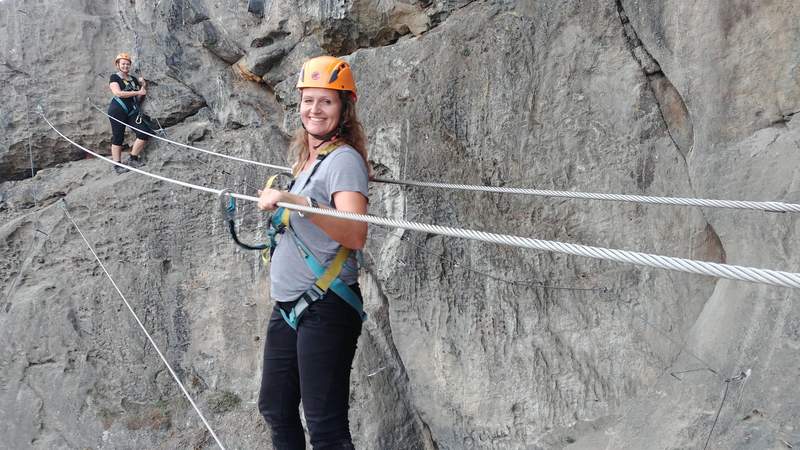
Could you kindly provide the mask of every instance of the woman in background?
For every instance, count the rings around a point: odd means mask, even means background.
[[[121,155],[123,147],[126,124],[152,134],[152,130],[144,120],[137,120],[141,113],[139,106],[147,92],[144,78],[134,78],[130,74],[132,60],[128,54],[123,52],[116,56],[114,63],[118,71],[110,76],[109,87],[114,95],[108,107],[108,114],[123,123],[110,119],[112,131],[112,143],[111,147],[112,159],[117,162],[121,162]],[[143,165],[140,155],[149,137],[147,134],[134,130],[136,139],[131,149],[129,158],[124,163],[135,168]],[[117,174],[128,172],[127,168],[115,165],[114,170]]]

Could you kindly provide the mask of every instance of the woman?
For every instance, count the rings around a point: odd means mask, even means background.
[[[315,214],[293,212],[287,216],[289,224],[275,249],[270,270],[272,298],[276,301],[268,326],[259,399],[259,410],[271,428],[273,444],[276,449],[305,449],[305,439],[298,409],[301,399],[312,446],[316,449],[353,449],[349,427],[349,377],[363,318],[361,296],[357,282],[358,264],[353,251],[363,248],[367,237],[367,224]],[[261,192],[258,207],[263,210],[275,210],[279,201],[362,214],[367,213],[369,176],[365,136],[355,112],[356,88],[349,64],[337,58],[324,56],[309,60],[303,66],[297,86],[300,92],[300,116],[303,127],[295,133],[290,149],[295,179],[289,191],[266,189]],[[319,263],[317,270],[342,266],[330,290],[320,286],[320,278],[311,266],[308,254]]]
[[[131,126],[152,134],[152,130],[144,120],[137,120],[140,116],[139,104],[146,94],[146,82],[143,78],[135,79],[129,74],[132,60],[128,54],[123,52],[117,55],[114,62],[118,72],[110,76],[109,87],[114,95],[108,107],[108,114],[121,122],[110,119],[112,131],[112,143],[111,147],[112,157],[114,161],[120,162],[125,131],[125,123]],[[144,164],[139,157],[149,136],[139,131],[134,130],[137,137],[131,150],[129,158],[125,163],[133,167],[138,167]],[[115,165],[114,169],[117,174],[128,172],[127,168]]]

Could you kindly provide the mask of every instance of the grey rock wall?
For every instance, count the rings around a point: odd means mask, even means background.
[[[257,255],[237,250],[220,224],[216,197],[131,174],[115,176],[105,162],[88,159],[52,132],[34,111],[39,104],[55,126],[86,147],[108,152],[109,124],[85,99],[106,108],[112,56],[125,49],[133,54],[135,70],[151,82],[146,110],[163,124],[170,139],[249,159],[284,164],[287,134],[295,124],[295,73],[305,57],[326,52],[346,57],[356,69],[360,114],[370,138],[370,155],[376,174],[394,178],[668,196],[797,201],[800,93],[798,81],[798,14],[791,1],[688,4],[680,1],[520,2],[418,1],[231,2],[181,1],[104,3],[69,0],[45,4],[6,0],[0,4],[0,74],[6,98],[0,107],[0,343],[0,433],[7,448],[210,448],[215,445],[61,208],[63,201],[132,306],[228,448],[264,448],[270,439],[255,406],[269,296],[267,274]],[[353,368],[351,424],[357,447],[397,449],[703,448],[710,434],[709,448],[783,448],[800,443],[800,404],[792,394],[800,365],[800,315],[795,291],[372,227],[361,282],[369,315]],[[585,202],[371,185],[370,212],[380,216],[728,263],[796,271],[798,222],[794,215]],[[271,172],[154,142],[146,150],[148,170],[183,180],[253,195]],[[241,234],[251,242],[261,238],[265,219],[252,205],[241,205]],[[749,370],[748,379],[724,381]]]

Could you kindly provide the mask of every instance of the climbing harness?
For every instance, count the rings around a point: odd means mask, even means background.
[[[800,273],[702,261],[630,251],[544,240],[429,224],[369,215],[345,212],[332,209],[325,209],[280,202],[276,206],[299,212],[316,214],[384,226],[491,243],[592,258],[676,271],[791,288],[800,288]],[[80,145],[65,135],[50,122],[41,110],[36,108],[43,120],[60,136],[72,145],[93,156],[104,161],[159,180],[194,189],[219,195],[221,190],[180,181],[134,168],[112,160]],[[240,199],[257,202],[259,198],[231,192],[230,196]]]
[[[303,314],[309,306],[323,298],[328,290],[332,290],[358,313],[362,321],[366,321],[367,315],[364,311],[360,298],[350,287],[338,278],[351,253],[350,249],[340,246],[332,262],[326,267],[322,265],[310,249],[291,227],[290,219],[291,211],[283,206],[276,209],[268,218],[269,227],[267,232],[268,242],[264,244],[250,245],[241,243],[237,237],[234,224],[236,208],[235,200],[228,190],[223,190],[220,194],[220,207],[234,242],[241,247],[250,250],[260,250],[263,264],[267,265],[270,261],[278,242],[278,235],[284,235],[281,239],[291,239],[299,251],[300,255],[317,279],[313,285],[299,297],[293,308],[287,313],[283,308],[279,308],[283,318],[295,330]],[[335,140],[321,148],[306,180],[307,185],[326,157],[342,145]],[[270,176],[266,183],[265,189],[271,189],[279,176],[289,176],[283,172]],[[296,176],[291,182],[287,190],[291,190],[296,180]]]
[[[132,97],[133,108],[129,108],[123,100],[119,96],[114,96],[113,100],[124,110],[128,117],[136,115],[136,117],[134,121],[136,125],[140,125],[144,124],[148,129],[158,132],[165,136],[166,134],[158,119],[158,129],[152,125],[153,120],[146,114],[142,110],[140,106],[138,97]],[[132,75],[130,81],[120,77],[125,85],[123,91],[132,92],[136,90],[138,83]],[[130,127],[136,131],[144,133],[143,131],[124,122],[112,117],[115,120],[125,125]]]
[[[135,114],[139,114],[136,120],[136,124],[142,124],[142,115],[139,110],[137,97],[133,97],[132,104],[133,102],[133,108],[129,108],[121,98],[117,96],[114,96],[113,99],[126,113],[128,117],[132,116]],[[135,88],[136,84],[135,80],[131,79],[130,81],[123,78],[118,75],[124,84],[124,88],[122,90],[126,92],[132,92],[136,89],[129,89],[129,85]]]
[[[137,109],[134,105],[134,109],[129,109],[125,104],[123,100],[119,97],[116,96],[112,98],[123,108],[123,109],[129,117],[137,113]],[[141,124],[141,120],[137,120],[136,124]]]

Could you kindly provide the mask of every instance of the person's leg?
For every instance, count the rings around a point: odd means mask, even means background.
[[[297,346],[296,333],[283,319],[276,304],[273,310],[268,327],[263,360],[262,376],[258,402],[259,410],[271,429],[273,447],[278,450],[305,450],[305,437],[299,413],[300,393],[298,374],[296,344]]]
[[[112,161],[121,162],[121,158],[124,140],[125,126],[109,118],[112,130],[112,140],[111,151]],[[113,169],[118,174],[127,172],[128,169],[115,165]],[[109,113],[114,117],[121,118],[120,120],[126,118],[110,110]]]
[[[135,127],[134,132],[136,136],[136,139],[131,150],[130,155],[132,159],[137,160],[144,148],[146,143],[151,137],[145,133],[154,134],[153,131],[145,120],[136,121],[136,116],[132,116],[130,124]]]
[[[112,144],[111,147],[112,158],[114,161],[121,162],[122,145],[116,145]]]
[[[357,343],[361,330],[361,319],[353,308],[330,290],[325,298],[312,305],[301,318],[297,334],[297,346],[302,402],[313,450],[336,449],[353,449],[348,417],[349,403],[350,374]]]
[[[147,141],[139,138],[137,136],[137,138],[134,143],[130,152],[130,155],[138,157],[141,153],[142,152]]]

